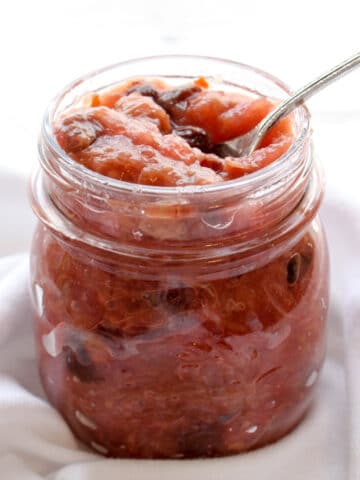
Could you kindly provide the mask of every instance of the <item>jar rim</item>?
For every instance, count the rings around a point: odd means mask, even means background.
[[[207,185],[163,186],[142,185],[108,177],[90,169],[76,162],[62,149],[56,140],[52,128],[52,123],[60,103],[66,94],[72,90],[99,75],[124,66],[146,61],[173,59],[189,59],[219,62],[247,70],[264,78],[277,86],[287,94],[291,94],[289,87],[275,76],[263,70],[237,61],[209,56],[177,54],[179,55],[158,55],[135,58],[109,65],[92,71],[78,78],[70,83],[57,94],[50,103],[44,114],[42,126],[42,137],[55,156],[60,168],[64,168],[68,174],[75,177],[80,174],[83,181],[120,193],[140,193],[145,196],[160,196],[166,199],[177,195],[188,196],[224,193],[228,194],[232,191],[239,191],[248,192],[266,184],[278,176],[283,176],[287,165],[290,169],[290,160],[304,144],[310,133],[310,113],[304,104],[295,109],[302,113],[303,125],[289,149],[273,162],[266,166],[256,171],[235,179]],[[39,147],[40,159],[44,160],[41,149]]]

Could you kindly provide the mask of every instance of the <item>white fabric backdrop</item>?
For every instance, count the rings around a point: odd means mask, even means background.
[[[297,5],[282,0],[242,2],[227,0],[221,2],[184,0],[180,2],[138,0],[132,3],[116,1],[63,1],[59,2],[33,1],[14,1],[3,7],[1,35],[2,57],[0,130],[2,143],[0,161],[0,478],[5,480],[88,480],[99,478],[133,480],[197,479],[222,480],[244,479],[265,480],[279,479],[360,480],[360,257],[360,214],[358,133],[360,125],[359,71],[311,101],[317,151],[325,166],[328,182],[322,215],[328,235],[332,266],[332,284],[328,355],[313,409],[302,425],[283,440],[269,447],[243,455],[224,459],[193,461],[143,461],[107,460],[87,451],[75,439],[59,415],[48,405],[39,382],[35,361],[27,290],[28,274],[28,252],[34,221],[27,203],[27,176],[36,163],[36,139],[42,112],[52,95],[74,77],[98,66],[136,56],[161,53],[199,53],[226,57],[254,64],[270,71],[296,87],[332,64],[351,54],[360,48],[357,1],[328,2],[304,0]]]

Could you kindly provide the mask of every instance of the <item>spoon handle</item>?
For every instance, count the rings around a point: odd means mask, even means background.
[[[253,152],[256,147],[262,139],[264,135],[276,122],[289,113],[296,107],[300,105],[301,103],[339,78],[360,65],[360,52],[359,52],[349,58],[296,91],[292,96],[281,103],[267,116],[260,122],[256,128],[256,134],[253,140],[249,146],[246,153],[247,155]]]

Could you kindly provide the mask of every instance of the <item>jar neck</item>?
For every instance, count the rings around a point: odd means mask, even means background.
[[[267,261],[281,253],[285,246],[297,240],[318,210],[322,194],[322,173],[313,163],[312,147],[307,139],[288,160],[286,167],[280,172],[276,172],[264,185],[262,180],[243,185],[241,179],[227,187],[225,182],[221,189],[188,191],[177,187],[171,195],[162,195],[161,189],[157,192],[144,191],[140,185],[123,185],[120,181],[113,182],[90,171],[84,173],[82,168],[74,162],[69,169],[64,166],[42,136],[39,146],[42,169],[33,177],[32,192],[34,209],[41,221],[66,243],[72,242],[72,248],[89,248],[100,258],[104,253],[115,258],[123,257],[124,261],[139,266],[167,265],[169,269],[174,268],[205,267],[207,274],[211,270],[224,268],[224,261],[231,268],[249,269],[254,262],[259,263],[262,253],[267,250]]]

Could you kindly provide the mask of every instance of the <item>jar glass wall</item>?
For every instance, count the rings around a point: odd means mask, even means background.
[[[313,160],[310,141],[309,117],[305,108],[299,108],[293,115],[296,138],[288,152],[271,165],[251,175],[219,185],[183,187],[154,187],[135,185],[104,177],[75,163],[57,145],[51,130],[52,120],[78,96],[135,75],[165,76],[175,83],[191,77],[221,74],[224,88],[245,90],[279,98],[287,94],[286,87],[269,75],[247,66],[213,59],[190,57],[162,57],[124,63],[89,76],[65,89],[50,106],[45,118],[39,145],[41,169],[32,180],[32,197],[34,209],[40,220],[33,242],[31,269],[35,330],[41,378],[49,399],[63,415],[77,436],[102,454],[113,456],[176,458],[233,454],[263,445],[279,438],[294,427],[304,415],[310,403],[325,351],[325,328],[328,299],[328,258],[325,238],[317,214],[322,194],[321,172]]]

